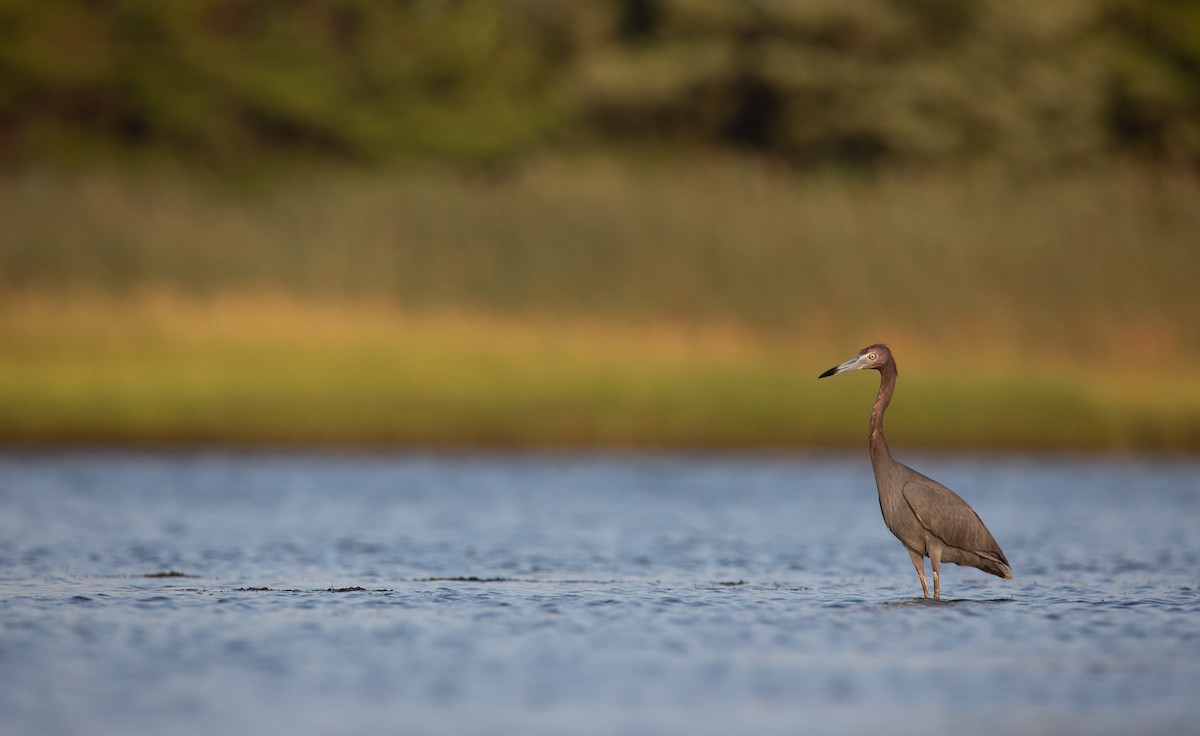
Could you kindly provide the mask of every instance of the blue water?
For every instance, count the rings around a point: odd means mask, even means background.
[[[866,452],[841,455],[579,454],[308,454],[223,452],[24,452],[0,451],[0,732],[9,736],[72,734],[536,734],[927,733],[933,728],[971,733],[1195,733],[1200,727],[1200,459],[995,456],[907,456],[900,458],[959,491],[979,512],[1013,563],[1013,582],[952,565],[943,571],[943,604],[925,603],[907,555],[882,524]]]

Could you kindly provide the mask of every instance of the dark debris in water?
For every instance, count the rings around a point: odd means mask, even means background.
[[[332,593],[368,592],[383,593],[389,593],[394,591],[387,589],[379,589],[369,590],[361,586],[343,587],[331,587],[321,590],[283,589],[275,589],[264,586],[259,587],[255,586],[235,588],[233,592],[258,593],[263,592],[286,593],[311,593],[315,592]]]
[[[738,580],[736,581],[717,581],[710,584],[694,584],[695,590],[707,590],[714,591],[724,589],[729,589],[738,587],[749,586],[748,582],[744,580]]]
[[[515,578],[503,577],[456,576],[449,576],[447,577],[432,577],[416,579],[413,582],[462,582],[485,583],[520,582],[534,582],[532,581],[522,581]]]
[[[697,590],[717,591],[738,588],[743,588],[755,590],[767,590],[791,592],[804,592],[811,591],[811,587],[791,584],[775,583],[752,583],[743,579],[735,581],[719,581],[709,584],[697,584],[693,586]]]
[[[416,578],[408,581],[418,583],[443,582],[488,583],[520,583],[569,585],[592,584],[596,585],[613,583],[613,581],[586,579],[546,579],[499,577],[462,576],[434,576],[436,577]]]
[[[143,577],[148,578],[188,578],[193,579],[201,577],[198,575],[189,574],[172,569],[167,571],[161,571],[143,574]]]

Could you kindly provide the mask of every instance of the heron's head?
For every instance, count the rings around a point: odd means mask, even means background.
[[[889,348],[882,344],[875,344],[862,349],[855,357],[822,373],[818,378],[823,378],[846,372],[865,369],[879,369],[893,361]]]

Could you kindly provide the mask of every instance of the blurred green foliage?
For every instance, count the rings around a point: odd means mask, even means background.
[[[202,0],[182,3],[136,0],[102,2],[2,0],[0,14],[0,138],[6,155],[96,146],[162,150],[225,161],[275,150],[371,160],[415,152],[469,158],[512,151],[539,137],[560,121],[563,111],[553,85],[559,44],[550,13],[521,13],[516,5],[481,2],[373,2],[369,0]]]
[[[1200,163],[1200,4],[1194,0],[860,0],[745,0],[389,0],[0,0],[0,164],[36,158],[159,153],[221,164],[295,154],[373,163],[427,157],[458,161],[501,161],[539,146],[668,145],[672,147],[732,147],[759,150],[795,164],[955,164],[991,157],[1025,167],[1057,167],[1127,152],[1177,164]]]

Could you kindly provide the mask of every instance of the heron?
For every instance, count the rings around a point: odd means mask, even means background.
[[[886,525],[905,547],[919,576],[924,598],[929,598],[924,559],[930,558],[934,585],[934,599],[940,599],[940,567],[942,562],[970,566],[1005,579],[1013,579],[1010,566],[1001,548],[978,515],[960,496],[942,484],[893,459],[884,436],[883,416],[894,394],[897,375],[896,364],[889,348],[882,344],[874,344],[863,349],[854,357],[822,373],[818,379],[857,370],[872,369],[880,372],[880,387],[870,415],[869,451],[876,481],[881,511]]]

